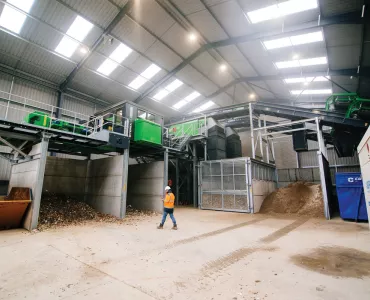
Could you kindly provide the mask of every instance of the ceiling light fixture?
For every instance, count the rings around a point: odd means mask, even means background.
[[[293,60],[295,60],[299,59],[299,55],[297,54],[293,54],[293,58],[292,56]]]
[[[219,68],[221,72],[222,72],[226,71],[227,67],[225,64],[221,64]]]
[[[81,46],[80,51],[82,54],[86,54],[88,51],[86,48],[82,47]]]
[[[256,97],[257,96],[253,93],[249,94],[249,96],[250,99],[255,99]]]
[[[197,39],[197,35],[194,33],[190,33],[188,37],[190,41],[196,41]]]
[[[304,11],[318,8],[317,0],[304,0],[306,1],[298,0],[289,0],[291,1],[280,2],[280,3],[269,6],[259,9],[253,11],[247,12],[247,17],[251,23],[257,23],[289,15]]]

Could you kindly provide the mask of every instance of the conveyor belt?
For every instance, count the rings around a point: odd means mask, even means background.
[[[323,125],[332,126],[336,124],[362,128],[368,128],[368,122],[359,119],[345,118],[344,113],[330,112],[317,109],[310,109],[265,102],[252,102],[253,109],[253,113],[273,116],[288,119],[293,121],[298,120],[318,117]],[[197,117],[193,117],[185,116],[178,119],[178,123],[184,122],[188,120],[204,118],[204,114],[208,117],[211,117],[217,120],[228,119],[239,117],[245,117],[249,116],[249,103],[240,104],[207,111]]]
[[[92,137],[54,129],[37,126],[29,124],[22,124],[2,119],[0,119],[0,136],[9,141],[17,140],[24,141],[28,141],[34,144],[38,143],[41,139],[43,133],[47,133],[51,135],[49,146],[49,151],[72,154],[75,155],[100,154],[116,151],[119,152],[123,149],[119,149],[110,146],[110,143]],[[128,137],[120,136],[124,139],[128,139]]]

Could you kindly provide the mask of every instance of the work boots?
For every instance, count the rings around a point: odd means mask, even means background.
[[[177,230],[178,229],[176,224],[174,224],[172,228],[172,230]]]
[[[160,225],[156,228],[159,229],[163,229],[163,224],[158,224]]]

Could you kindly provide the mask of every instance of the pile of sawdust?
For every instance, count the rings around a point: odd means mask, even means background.
[[[73,225],[81,225],[89,222],[112,223],[124,223],[128,225],[133,225],[147,216],[156,215],[156,212],[146,211],[141,211],[133,209],[131,206],[127,207],[125,219],[120,219],[114,216],[97,212],[90,206],[84,202],[73,197],[49,193],[43,195],[41,202],[38,229],[42,230]]]
[[[296,182],[282,188],[278,189],[265,198],[265,199],[260,210],[261,213],[293,214],[303,215],[313,217],[324,217],[324,210],[323,199],[321,189],[321,185],[307,182]]]

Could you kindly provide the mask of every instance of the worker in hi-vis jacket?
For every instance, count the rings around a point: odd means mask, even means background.
[[[175,195],[172,192],[171,188],[168,186],[166,186],[165,189],[165,198],[163,199],[164,207],[162,220],[160,224],[157,228],[159,229],[163,229],[163,226],[166,220],[167,215],[169,214],[171,219],[173,223],[173,227],[172,228],[173,230],[177,230],[177,226],[175,218],[173,214],[174,210]]]

